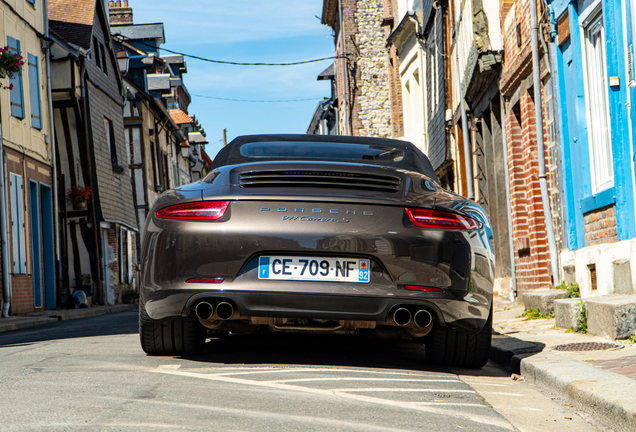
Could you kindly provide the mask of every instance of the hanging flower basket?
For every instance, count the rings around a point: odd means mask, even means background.
[[[121,165],[120,165],[118,160],[117,158],[113,158],[112,161],[112,168],[114,172],[118,174],[122,174],[125,170],[125,168]]]
[[[0,49],[0,78],[7,78],[5,77],[13,78],[20,72],[21,68],[24,64],[23,57],[10,48],[6,46]],[[2,88],[13,89],[13,84],[8,85],[10,86],[2,85]]]
[[[67,201],[70,202],[75,210],[85,210],[90,199],[92,194],[90,187],[80,187],[72,186],[67,192]]]

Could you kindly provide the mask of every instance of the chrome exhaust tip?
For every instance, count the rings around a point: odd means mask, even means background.
[[[234,308],[230,303],[224,302],[222,302],[217,305],[216,309],[216,313],[217,317],[223,320],[227,320],[232,318],[234,314]]]
[[[405,326],[409,324],[411,320],[411,313],[408,309],[404,308],[398,308],[394,313],[393,315],[393,319],[395,323],[399,326]]]
[[[422,328],[429,326],[432,322],[433,319],[431,314],[429,311],[422,309],[415,313],[413,320],[416,326]]]
[[[198,318],[205,320],[211,319],[213,317],[214,313],[214,307],[209,303],[205,301],[201,301],[203,302],[198,303],[195,308],[195,314],[196,314]]]

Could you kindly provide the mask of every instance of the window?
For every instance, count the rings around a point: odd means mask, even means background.
[[[590,162],[593,194],[611,187],[614,183],[614,179],[609,118],[609,108],[606,71],[605,39],[602,10],[595,11],[583,23],[584,52],[585,56],[587,117]]]
[[[30,54],[28,54],[28,65],[29,87],[30,101],[31,119],[32,127],[38,129],[42,129],[41,109],[40,90],[38,57]]]
[[[25,115],[24,112],[24,105],[22,77],[22,71],[21,71],[8,81],[12,87],[10,93],[11,115],[18,118],[23,119]],[[18,54],[20,54],[20,41],[7,36],[7,46],[13,51]]]
[[[35,0],[27,0],[27,2],[33,5],[35,5]]]
[[[108,71],[106,59],[105,48],[103,44],[100,44],[101,50],[102,64],[103,70],[106,75],[108,75]]]
[[[109,150],[111,161],[113,165],[120,163],[117,156],[117,152],[115,140],[114,127],[112,121],[107,118],[104,118],[105,132],[107,143]]]
[[[95,58],[96,64],[99,68],[101,68],[101,64],[100,49],[100,45],[98,41],[96,36],[93,36],[93,53]]]
[[[13,255],[13,274],[26,274],[26,247],[24,213],[23,180],[22,176],[16,174],[10,173],[10,198],[11,220],[11,231]]]

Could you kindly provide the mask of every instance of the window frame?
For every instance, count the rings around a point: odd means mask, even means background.
[[[614,186],[614,176],[609,95],[607,72],[607,51],[605,33],[604,12],[601,1],[598,0],[580,16],[579,20],[585,96],[588,146],[592,193],[596,194]],[[590,37],[596,37],[599,42],[596,46],[592,46]]]

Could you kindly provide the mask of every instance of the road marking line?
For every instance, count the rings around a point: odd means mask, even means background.
[[[476,415],[473,413],[468,413],[463,410],[456,410],[445,408],[443,404],[436,406],[408,405],[400,402],[344,392],[304,387],[280,383],[274,383],[248,380],[226,376],[221,376],[214,374],[202,374],[182,371],[160,370],[155,369],[150,372],[159,373],[224,382],[249,386],[257,386],[282,390],[293,391],[330,397],[337,396],[342,398],[361,402],[372,403],[405,409],[412,409],[418,411],[442,415],[446,416],[451,415],[462,418],[462,419],[480,424],[487,424],[509,430],[515,430],[512,426],[504,420],[493,416]]]
[[[505,396],[509,396],[522,397],[525,395],[521,394],[511,393],[499,392],[483,391],[479,393],[493,395]]]
[[[244,372],[228,372],[214,373],[215,376],[229,376],[254,374],[277,373],[315,372],[340,372],[370,374],[393,375],[398,375],[422,377],[445,377],[441,374],[419,373],[395,372],[374,371],[356,370],[358,369],[335,368],[303,368],[293,369],[289,368],[283,369],[261,369],[249,370],[252,368],[246,368],[242,369],[234,369],[237,370],[247,370]],[[457,378],[448,378],[449,381],[461,381]],[[205,369],[208,370],[219,370],[217,369]]]
[[[412,379],[381,378],[367,378],[345,377],[325,377],[323,378],[306,378],[282,380],[277,380],[267,381],[265,382],[278,383],[308,382],[325,381],[372,381],[376,382],[378,381],[401,382],[420,382],[424,383],[435,382],[453,382],[462,383],[458,380],[452,380],[446,379],[446,380]]]
[[[353,388],[337,389],[330,389],[335,392],[411,392],[440,393],[466,393],[478,395],[475,391],[471,390],[442,389],[432,389],[410,388]]]

